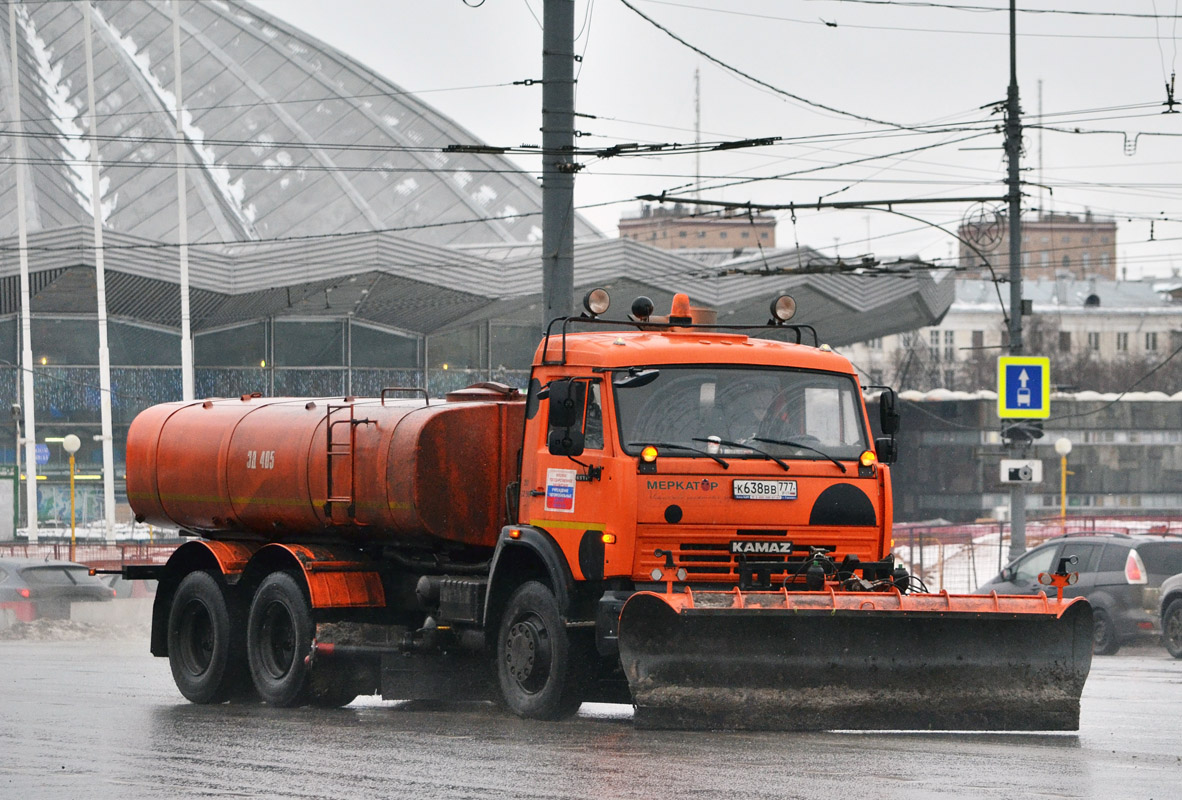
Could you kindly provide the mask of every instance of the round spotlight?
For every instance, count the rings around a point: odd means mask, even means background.
[[[653,302],[648,296],[640,296],[633,301],[631,307],[631,314],[636,320],[643,321],[647,321],[652,315],[655,307]]]
[[[602,288],[595,288],[586,293],[583,299],[583,306],[590,315],[594,317],[602,314],[606,312],[610,305],[610,297],[607,291]]]
[[[780,295],[771,303],[771,313],[773,318],[781,323],[786,322],[792,318],[796,311],[796,302],[790,295]]]
[[[650,445],[644,447],[641,452],[641,457],[643,461],[651,463],[651,462],[655,461],[658,455],[658,451],[656,447]]]
[[[860,454],[859,461],[862,466],[869,467],[873,465],[877,460],[876,455],[872,450],[866,450]]]

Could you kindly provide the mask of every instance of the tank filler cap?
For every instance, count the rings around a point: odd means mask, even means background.
[[[253,392],[241,395],[240,400],[244,402],[248,402],[253,399],[260,398],[263,396],[260,392]]]

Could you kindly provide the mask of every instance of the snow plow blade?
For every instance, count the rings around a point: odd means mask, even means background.
[[[683,594],[636,593],[624,605],[619,622],[619,650],[636,708],[635,725],[651,729],[857,730],[974,730],[1025,731],[1078,730],[1081,694],[1092,660],[1092,608],[1083,598],[1062,602],[1040,595],[1026,596],[824,592],[687,592]]]

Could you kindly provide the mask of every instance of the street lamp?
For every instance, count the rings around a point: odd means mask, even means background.
[[[73,434],[69,434],[62,438],[62,447],[69,455],[70,481],[70,507],[71,527],[70,550],[69,561],[75,561],[75,549],[76,545],[75,532],[75,454],[80,448],[81,442],[79,437]]]
[[[1060,437],[1054,444],[1055,451],[1061,456],[1061,523],[1065,525],[1066,509],[1066,479],[1068,474],[1074,474],[1067,471],[1067,455],[1072,451],[1072,443],[1067,437]]]

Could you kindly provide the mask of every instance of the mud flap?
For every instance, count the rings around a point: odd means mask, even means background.
[[[619,628],[620,657],[636,705],[635,724],[643,728],[792,730],[1078,730],[1080,695],[1090,668],[1092,651],[1092,608],[1083,600],[1061,605],[1038,596],[1044,610],[1034,611],[1033,598],[993,598],[993,608],[981,609],[983,598],[945,598],[942,611],[900,595],[896,610],[867,610],[869,601],[842,603],[827,599],[828,607],[800,607],[776,593],[711,604],[669,602],[681,596],[640,593],[630,598],[621,613]]]

